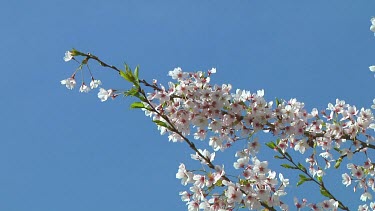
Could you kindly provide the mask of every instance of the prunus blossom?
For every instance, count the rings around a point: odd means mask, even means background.
[[[242,208],[253,210],[350,210],[343,200],[336,197],[332,191],[327,188],[323,178],[330,176],[328,169],[344,167],[345,171],[339,179],[344,186],[362,194],[357,200],[364,202],[355,210],[375,210],[373,198],[375,187],[375,172],[373,159],[370,154],[375,148],[375,138],[372,134],[375,128],[373,111],[369,108],[358,108],[339,99],[322,110],[315,108],[310,111],[306,109],[304,104],[296,99],[267,101],[264,89],[253,92],[247,90],[233,89],[231,84],[213,84],[213,77],[217,70],[213,68],[206,71],[186,72],[179,67],[167,72],[172,81],[164,85],[140,79],[138,66],[134,71],[127,65],[122,69],[106,63],[94,55],[73,49],[65,53],[64,61],[76,61],[78,66],[71,76],[60,82],[69,89],[75,89],[77,72],[88,71],[90,75],[90,82],[81,79],[79,91],[86,92],[99,88],[98,98],[103,102],[121,95],[134,97],[138,100],[131,104],[131,108],[139,108],[155,123],[161,135],[167,135],[170,142],[185,142],[192,151],[191,159],[200,162],[203,167],[199,170],[190,170],[183,162],[179,165],[176,176],[186,188],[179,193],[189,211],[227,211]],[[321,201],[310,201],[306,198],[294,198],[293,203],[288,203],[283,199],[291,185],[290,180],[281,172],[277,172],[269,166],[269,161],[259,159],[259,152],[268,148],[272,149],[275,158],[284,162],[281,166],[298,174],[299,181],[292,186],[299,186],[307,182],[316,185],[325,199]],[[102,66],[113,70],[133,86],[124,92],[113,88],[103,88],[101,81],[95,79],[89,66],[89,62],[97,62]],[[219,155],[218,151],[224,152],[240,143],[240,147],[234,154],[235,159],[228,165],[216,163],[215,158]],[[266,142],[259,140],[259,133],[269,133],[274,141]],[[370,30],[375,33],[375,18],[371,18]],[[235,177],[227,175],[228,171],[238,173]],[[354,160],[353,157],[360,155],[364,158]],[[370,71],[375,72],[375,66],[369,66]],[[302,157],[303,162],[297,161],[296,156]],[[375,100],[370,108],[375,109]],[[198,144],[207,148],[199,148]],[[347,166],[340,166],[344,162]]]

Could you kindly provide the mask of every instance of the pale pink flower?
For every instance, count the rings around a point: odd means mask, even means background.
[[[84,83],[83,82],[79,90],[81,92],[85,92],[86,93],[90,91],[90,87],[89,87]]]
[[[244,158],[239,158],[236,163],[235,161],[233,165],[235,169],[244,168],[248,165],[249,159],[249,157],[242,157]]]
[[[194,185],[198,187],[203,188],[205,185],[206,180],[204,175],[202,175],[196,174],[198,175],[194,175],[193,178],[194,182],[195,180]]]
[[[199,209],[206,211],[210,211],[211,209],[210,208],[211,206],[208,201],[202,201],[199,206]]]
[[[285,179],[283,175],[284,174],[279,173],[279,178],[285,188],[286,187],[289,185],[289,179]]]
[[[367,199],[372,200],[372,196],[369,192],[365,192],[360,196],[360,200],[362,201],[366,201]]]
[[[342,174],[342,180],[343,178],[342,182],[347,188],[351,183],[351,177],[346,173],[344,174]]]
[[[230,203],[237,202],[237,203],[241,201],[242,199],[242,195],[241,191],[237,188],[233,186],[229,186],[226,192],[225,193],[225,194],[227,198],[227,202]]]
[[[198,139],[203,141],[206,137],[206,131],[204,129],[198,128],[197,127],[197,131],[198,132],[194,133],[194,139]]]
[[[208,70],[208,74],[216,73],[217,72],[216,68],[211,68],[213,69]]]
[[[67,62],[73,59],[75,57],[73,57],[71,52],[70,51],[66,51],[65,54],[64,58],[63,58],[65,62]]]
[[[100,85],[102,84],[100,80],[96,80],[92,79],[90,83],[90,88],[92,89],[96,88]]]
[[[75,78],[74,80],[74,76],[71,77],[66,79],[65,79],[61,81],[61,84],[64,85],[69,89],[73,89],[75,87],[76,83]]]
[[[179,195],[181,196],[181,200],[184,201],[190,201],[191,195],[191,194],[186,191],[182,191],[184,192],[180,192]]]
[[[307,140],[302,139],[301,141],[300,139],[294,147],[294,150],[297,151],[298,151],[302,154],[304,154],[305,151],[308,147],[309,149],[309,146],[306,141]]]
[[[215,151],[222,150],[223,148],[223,140],[220,138],[215,136],[211,136],[213,137],[210,137],[209,142],[209,146],[211,146],[214,150]]]
[[[256,172],[260,174],[266,174],[268,171],[268,162],[266,161],[262,161],[262,162],[255,158],[253,161],[254,165],[255,164],[253,168],[254,172]]]
[[[181,185],[182,183],[185,187],[188,183],[192,183],[193,181],[193,174],[192,172],[188,172],[185,168],[185,165],[181,163],[179,167],[179,169],[177,173],[176,172],[176,177],[177,179],[181,179]]]
[[[257,209],[261,207],[260,201],[259,203],[258,197],[256,193],[249,193],[244,200],[245,204],[249,209],[254,210],[259,210]]]
[[[375,202],[371,202],[370,204],[370,208],[374,211],[375,209]]]
[[[301,204],[295,196],[294,198],[294,204],[298,210],[299,210],[304,207],[306,206],[307,200],[305,199],[302,200],[302,202]]]
[[[207,161],[205,160],[209,160],[211,162],[214,160],[215,156],[215,152],[211,153],[208,150],[204,149],[203,151],[200,149],[197,150],[205,157],[203,159],[196,151],[196,154],[191,154],[191,157],[192,159],[201,161],[201,163],[206,164],[207,164]]]
[[[182,72],[182,69],[179,67],[176,68],[175,67],[173,71],[169,71],[168,75],[172,77],[172,79],[178,80],[182,80],[188,77],[188,73]]]
[[[352,168],[351,171],[352,171],[352,175],[356,177],[357,179],[361,179],[363,177],[364,173],[362,169],[357,167],[356,168]]]
[[[102,88],[100,88],[100,90],[98,94],[98,97],[101,101],[102,102],[106,101],[108,98],[113,96],[113,91],[112,89],[106,90]]]
[[[339,202],[332,199],[328,200],[326,200],[319,204],[321,205],[323,209],[328,210],[337,210],[338,206],[339,203],[337,203]]]
[[[374,24],[370,26],[370,30],[375,33],[375,25]]]
[[[199,202],[197,201],[191,201],[187,203],[188,207],[188,211],[199,211]]]
[[[359,205],[358,207],[358,211],[368,211],[369,210],[368,205],[364,204],[365,205]]]

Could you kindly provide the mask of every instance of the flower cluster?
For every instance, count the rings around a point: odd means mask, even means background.
[[[211,75],[217,72],[214,67],[206,72],[184,72],[180,67],[168,72],[173,81],[166,86],[157,84],[156,80],[151,84],[138,79],[138,73],[124,72],[105,64],[96,57],[92,57],[102,65],[116,70],[127,80],[133,83],[133,89],[125,93],[139,98],[142,102],[134,106],[142,109],[157,125],[162,135],[167,134],[170,142],[186,142],[195,153],[191,155],[192,159],[198,161],[204,166],[208,166],[209,170],[203,168],[197,171],[189,170],[181,163],[175,178],[181,179],[181,184],[185,186],[190,185],[189,190],[180,192],[182,201],[186,202],[189,211],[217,211],[234,210],[240,207],[255,210],[266,208],[273,211],[277,207],[282,210],[290,210],[289,206],[280,199],[287,194],[286,189],[289,185],[289,180],[280,173],[278,174],[269,167],[268,162],[259,160],[260,144],[256,133],[264,132],[273,136],[277,140],[266,144],[278,154],[274,157],[290,162],[282,167],[302,172],[298,186],[305,182],[312,181],[319,186],[322,195],[329,199],[309,204],[305,198],[300,202],[296,197],[293,204],[299,210],[305,207],[315,211],[326,210],[349,209],[326,188],[322,179],[332,167],[339,168],[342,162],[346,162],[347,171],[341,175],[343,185],[347,187],[354,185],[353,191],[364,190],[359,199],[365,202],[373,199],[372,196],[375,191],[375,168],[368,151],[375,148],[375,138],[371,134],[375,129],[374,116],[371,109],[361,108],[348,104],[343,100],[337,99],[335,103],[329,103],[326,109],[319,112],[317,108],[307,111],[304,104],[295,99],[268,101],[264,98],[264,90],[253,91],[237,89],[233,92],[231,84],[211,85]],[[242,148],[235,153],[232,168],[214,164],[218,151],[225,151],[238,143],[241,143]],[[75,76],[77,71],[82,71],[82,66],[87,64],[89,56],[70,77],[60,82],[70,90],[76,86]],[[117,96],[116,90],[100,88],[98,96],[102,102]],[[79,92],[86,92],[101,85],[100,79],[95,81],[88,67],[92,79],[88,87],[83,80]],[[375,202],[358,206],[358,210],[375,210]],[[297,154],[304,158],[305,165],[295,161],[291,155]],[[75,60],[73,52],[68,51],[64,56],[65,61]],[[148,94],[139,86],[143,83],[147,87],[152,87]],[[233,172],[239,175],[230,180],[226,172]],[[372,18],[370,30],[375,33],[375,18]],[[211,148],[212,153],[207,149],[197,149],[196,144]],[[363,159],[350,160],[356,154],[361,154]],[[375,66],[369,66],[370,71],[375,72]],[[371,108],[375,110],[375,99]]]
[[[310,210],[316,211],[327,210],[337,210],[339,205],[340,204],[336,201],[332,199],[321,201],[323,202],[315,203],[310,203],[308,204],[306,199],[303,199],[301,204],[295,196],[294,200],[294,204],[297,209],[300,210],[305,207],[310,208]]]
[[[78,92],[81,92],[86,93],[93,89],[97,88],[102,84],[101,80],[98,80],[94,79],[93,75],[87,63],[87,60],[84,60],[69,78],[62,80],[61,79],[61,84],[67,86],[65,87],[71,90],[75,87],[77,82],[76,82],[75,78],[78,71],[82,71],[82,82]],[[106,90],[106,89],[100,88],[99,90],[98,97],[102,102],[106,101],[109,98],[114,98],[118,96],[116,92],[116,90],[110,89]],[[83,65],[86,65],[91,76],[91,80],[89,86],[85,83],[83,75],[83,68],[82,70]],[[77,61],[74,57],[74,52],[72,51],[66,51],[64,58],[63,58],[65,62],[67,62],[73,60]]]
[[[231,94],[232,85],[210,85],[210,70],[206,77],[203,72],[190,73],[184,72],[179,67],[168,73],[178,83],[169,83],[168,89],[163,86],[148,95],[145,111],[147,115],[152,117],[154,121],[162,121],[176,129],[175,130],[159,127],[162,134],[168,133],[170,142],[184,141],[184,137],[191,135],[200,140],[208,140],[208,145],[215,151],[223,151],[231,146],[236,142],[250,137],[259,131],[271,132],[275,136],[279,137],[279,141],[275,144],[275,148],[285,154],[290,148],[302,154],[306,153],[308,149],[314,148],[305,160],[309,164],[308,171],[309,175],[314,178],[323,177],[326,169],[330,168],[332,162],[337,162],[345,157],[351,157],[354,153],[363,152],[375,139],[367,133],[374,128],[374,116],[370,109],[358,109],[338,99],[335,104],[329,103],[327,109],[319,114],[317,108],[308,113],[304,108],[304,104],[294,99],[287,101],[278,100],[276,106],[264,99],[264,90],[254,93],[244,90],[238,90]],[[239,158],[233,163],[234,169],[242,169],[243,183],[226,183],[227,188],[222,195],[214,195],[215,201],[220,201],[221,207],[233,208],[234,204],[239,203],[252,209],[256,209],[263,202],[270,206],[280,206],[283,210],[286,205],[277,200],[269,201],[277,196],[282,196],[280,189],[276,191],[273,173],[267,169],[267,162],[261,162],[256,158],[260,145],[257,140],[248,141],[247,147],[235,155]],[[194,184],[190,191],[194,190],[191,196],[196,196],[196,191],[202,192],[202,181],[210,172],[205,175],[195,175],[190,171],[190,176],[183,181],[185,185],[190,183]],[[214,206],[213,199],[206,199],[194,197],[187,197],[185,192],[182,199],[187,201],[189,207],[201,207]],[[338,206],[335,200],[316,205],[316,210],[326,204]],[[205,158],[197,159],[197,155],[193,156],[195,160],[212,161],[209,154],[203,153]],[[252,204],[247,204],[246,199],[251,191],[252,198],[258,203]],[[325,163],[324,168],[318,165],[319,156]],[[228,192],[234,196],[233,200],[228,199]],[[358,140],[360,136],[367,137],[365,141]],[[267,186],[269,191],[273,190],[272,194],[264,189]],[[249,192],[245,184],[251,187]],[[206,192],[203,196],[209,196]],[[248,163],[252,161],[253,165]]]

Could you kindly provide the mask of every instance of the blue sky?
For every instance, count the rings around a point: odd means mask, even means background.
[[[82,95],[77,89],[70,91],[61,85],[59,81],[70,76],[76,67],[75,63],[65,63],[62,58],[65,51],[73,47],[85,52],[91,52],[109,63],[120,67],[125,62],[132,66],[140,65],[141,77],[148,80],[155,78],[162,82],[168,82],[168,71],[179,66],[188,71],[205,70],[216,67],[218,72],[212,79],[213,83],[231,83],[234,87],[254,91],[264,88],[267,100],[296,98],[305,103],[308,109],[315,107],[323,109],[337,98],[359,107],[369,107],[374,97],[375,80],[367,67],[374,64],[375,38],[369,30],[371,17],[375,15],[375,2],[370,0],[356,1],[339,0],[325,1],[257,1],[249,0],[227,1],[218,0],[184,1],[180,0],[146,1],[88,1],[54,0],[16,1],[4,0],[0,8],[0,45],[2,98],[0,105],[2,137],[0,141],[0,210],[14,211],[119,210],[187,210],[177,193],[185,189],[175,177],[180,162],[190,163],[190,152],[186,145],[168,143],[167,137],[160,136],[155,127],[141,111],[128,109],[131,99],[118,98],[114,101],[101,103],[94,92]],[[128,86],[115,72],[92,65],[95,77],[101,79],[105,88],[127,88]],[[305,188],[303,193],[308,194],[310,190]],[[290,195],[299,193],[293,189]],[[341,195],[348,200],[350,195]],[[223,158],[233,159],[232,155]]]

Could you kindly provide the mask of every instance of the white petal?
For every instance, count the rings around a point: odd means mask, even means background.
[[[371,25],[370,28],[371,31],[374,32],[375,32],[375,25]]]

